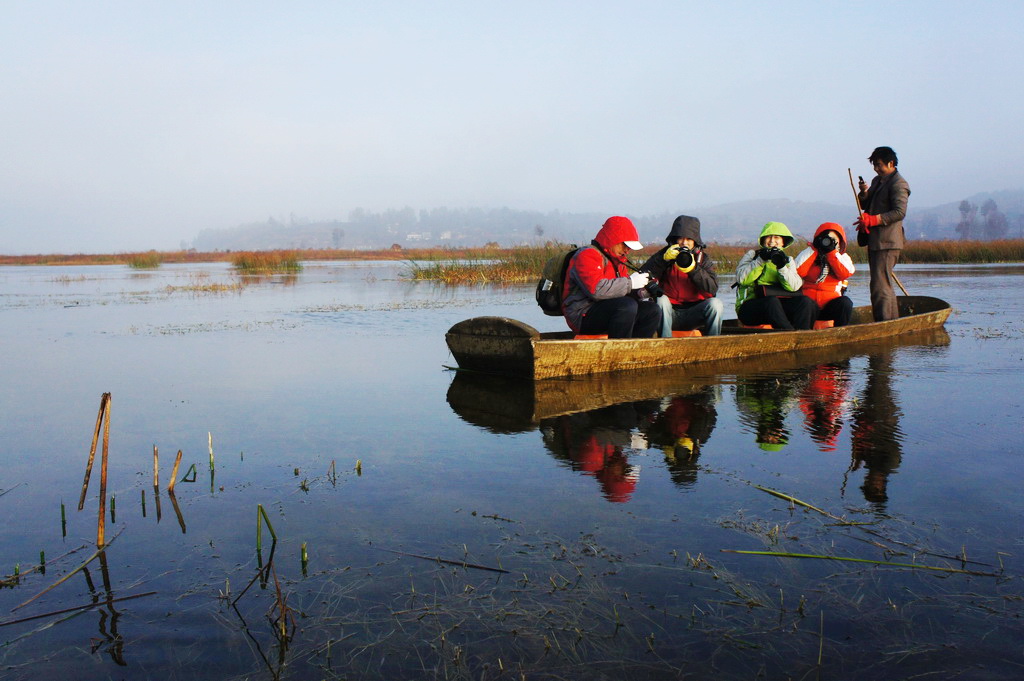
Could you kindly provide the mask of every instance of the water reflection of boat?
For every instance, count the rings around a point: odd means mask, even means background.
[[[574,340],[570,332],[541,333],[525,323],[502,317],[477,317],[457,323],[446,333],[446,342],[461,369],[537,379],[623,371],[647,367],[670,366],[854,344],[930,329],[941,328],[951,311],[949,303],[933,297],[909,296],[899,298],[900,318],[881,322],[872,322],[870,306],[855,307],[852,324],[843,327],[806,331],[782,331],[740,328],[734,319],[723,326],[723,335],[714,337]]]
[[[876,353],[895,347],[915,345],[945,345],[949,343],[949,335],[940,327],[924,331],[880,339],[851,346],[821,347],[795,352],[781,352],[764,356],[739,358],[672,367],[590,375],[561,380],[536,381],[458,371],[448,391],[447,400],[454,411],[467,422],[494,432],[527,432],[536,428],[542,419],[577,412],[587,411],[615,404],[697,393],[706,385],[718,383],[722,376],[763,374],[839,362],[852,356]]]

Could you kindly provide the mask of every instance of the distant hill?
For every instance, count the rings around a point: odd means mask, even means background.
[[[302,248],[386,249],[397,243],[401,247],[458,248],[496,243],[504,247],[555,240],[571,243],[588,243],[606,218],[607,214],[527,211],[508,209],[448,209],[415,210],[409,207],[376,213],[356,209],[347,220],[274,219],[227,228],[202,230],[190,246],[200,251]],[[770,220],[785,222],[796,235],[810,236],[821,222],[836,221],[849,227],[855,216],[853,206],[779,199],[759,199],[643,216],[631,216],[646,243],[662,242],[677,214],[688,213],[700,218],[705,241],[723,243],[750,243],[764,223]],[[912,198],[906,225],[908,237],[915,239],[959,239],[965,218],[971,219],[972,238],[985,238],[985,228],[1005,223],[1007,237],[1024,237],[1024,189],[979,194],[930,208],[916,207]],[[964,200],[975,209],[973,213],[960,211]]]

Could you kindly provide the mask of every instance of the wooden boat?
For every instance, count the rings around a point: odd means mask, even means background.
[[[938,327],[863,342],[775,353],[769,355],[717,360],[675,367],[667,372],[664,367],[577,376],[570,379],[537,381],[528,379],[463,371],[457,372],[448,390],[447,400],[452,409],[465,421],[498,433],[528,432],[535,429],[542,420],[573,413],[589,411],[623,403],[696,393],[707,385],[730,382],[730,377],[767,375],[847,360],[852,357],[888,352],[897,347],[923,346],[938,347],[949,345],[950,339],[945,329]]]
[[[505,317],[476,317],[454,324],[446,334],[446,342],[460,369],[535,379],[567,377],[740,358],[862,342],[941,327],[951,312],[950,305],[941,299],[921,296],[898,297],[900,318],[874,323],[869,306],[855,307],[851,324],[843,327],[800,331],[784,331],[743,328],[735,319],[724,322],[722,335],[714,337],[605,339],[577,340],[570,331],[541,333],[527,324]]]

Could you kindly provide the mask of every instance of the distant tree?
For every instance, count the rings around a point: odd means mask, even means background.
[[[390,248],[390,250],[395,251],[399,251],[403,250],[402,246],[401,245],[397,243],[393,243]]]
[[[536,224],[534,228],[534,233],[538,238],[543,237],[544,233],[544,228],[540,224]]]
[[[960,234],[962,240],[968,240],[974,238],[974,225],[977,207],[966,200],[960,202],[959,210],[961,214],[961,219],[955,230]]]
[[[340,248],[345,235],[344,230],[339,228],[334,228],[332,231],[332,243],[335,248]]]
[[[1009,230],[1008,222],[1006,217],[998,208],[993,199],[989,199],[982,205],[981,212],[985,219],[985,237],[988,239],[998,239],[1005,238]]]

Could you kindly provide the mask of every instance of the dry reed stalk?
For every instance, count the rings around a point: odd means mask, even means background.
[[[158,471],[159,467],[158,460],[158,448],[154,443],[153,448],[153,484],[154,488],[159,488],[159,478]]]
[[[720,552],[750,555],[757,555],[784,558],[801,558],[863,563],[889,567],[896,567],[927,570],[958,574],[963,574],[979,576],[998,577],[999,573],[993,573],[912,563],[902,563],[849,557],[831,556],[827,555],[764,551],[738,550],[721,549]]]
[[[422,559],[440,563],[487,571],[509,574],[509,571],[502,568],[498,568],[470,563],[463,561],[440,558],[394,550],[378,547],[374,547],[394,554]]]
[[[101,427],[103,422],[105,410],[110,397],[110,393],[104,393],[101,397],[100,407],[98,411],[96,423],[91,445],[82,487],[78,509],[79,511],[83,510],[85,499],[90,478]]]
[[[102,602],[98,601],[87,604],[44,613],[4,622],[0,622],[0,627],[6,626],[38,619],[96,607],[110,603],[135,599],[156,594],[156,590],[128,596],[110,599]]]
[[[97,528],[97,547],[103,547],[105,536],[105,521],[106,499],[107,476],[109,453],[109,441],[111,398],[110,393],[106,393],[107,396],[104,423],[104,428],[102,448],[98,519]]]
[[[174,487],[176,483],[177,479],[177,475],[182,456],[182,451],[179,449],[177,453],[174,465],[173,465],[171,477],[168,488],[168,494],[173,493]]]
[[[212,441],[212,432],[208,432],[209,459],[211,472],[214,468],[214,453]]]
[[[839,517],[801,500],[790,495],[755,484],[754,487],[771,495],[798,505],[806,507],[834,520],[844,523],[848,522],[843,518]]]
[[[186,534],[186,525],[176,499],[176,496],[170,488],[168,491],[168,496],[172,504],[173,509],[176,515],[178,522],[183,534]]]
[[[74,575],[86,568],[89,563],[101,555],[120,534],[120,530],[106,546],[99,548],[79,566],[65,575],[45,589],[34,596],[11,609],[11,613],[27,605],[69,579]]]

